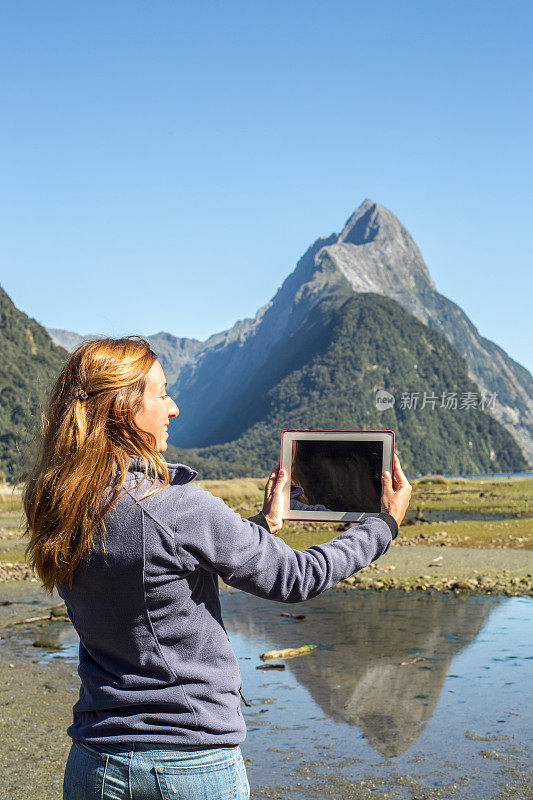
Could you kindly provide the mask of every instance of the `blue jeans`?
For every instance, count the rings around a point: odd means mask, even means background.
[[[250,791],[240,747],[198,749],[193,746],[141,744],[136,744],[127,749],[108,745],[102,746],[73,741],[66,765],[63,787],[63,800],[249,800]]]

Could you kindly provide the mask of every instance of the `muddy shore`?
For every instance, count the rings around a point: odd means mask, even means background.
[[[61,789],[62,773],[70,745],[65,729],[71,718],[71,708],[77,697],[79,684],[75,663],[56,658],[52,663],[42,663],[42,654],[39,650],[13,642],[7,634],[14,624],[24,619],[40,615],[50,604],[50,599],[36,582],[22,581],[0,582],[0,773],[2,777],[0,784],[0,799],[5,800],[56,800],[62,796]]]
[[[421,590],[427,592],[435,591],[459,594],[499,594],[509,596],[531,595],[533,591],[533,551],[528,550],[467,548],[463,547],[442,547],[438,545],[413,545],[409,547],[394,544],[389,551],[373,564],[339,584],[349,589],[384,591],[388,589],[399,589],[403,591]]]
[[[407,546],[395,543],[388,552],[376,562],[339,584],[345,589],[372,590],[384,591],[388,588],[409,591],[415,590],[466,593],[500,594],[508,596],[533,595],[533,551],[504,548],[483,549],[448,546],[444,548],[438,544],[416,545]],[[37,581],[32,571],[25,563],[5,561],[0,561],[0,583],[18,582],[30,586],[35,585]]]

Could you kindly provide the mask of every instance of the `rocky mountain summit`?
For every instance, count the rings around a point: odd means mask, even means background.
[[[407,230],[389,210],[367,199],[350,217],[336,242],[323,248],[317,255],[317,259],[329,259],[347,279],[355,292],[378,292],[396,300],[425,324],[443,334],[466,359],[472,379],[485,391],[496,394],[494,414],[516,437],[529,457],[533,459],[533,380],[531,374],[493,342],[481,336],[460,307],[438,292],[430,276],[419,249]]]
[[[238,321],[231,329],[215,334],[204,342],[176,337],[163,333],[149,337],[169,377],[170,390],[180,405],[180,425],[173,428],[171,442],[181,447],[202,447],[232,441],[242,434],[250,417],[250,407],[260,392],[267,392],[293,370],[295,353],[300,352],[299,358],[310,358],[314,330],[319,338],[326,317],[339,310],[351,296],[368,293],[390,297],[427,326],[442,334],[466,360],[469,377],[480,389],[493,397],[492,413],[514,436],[529,460],[533,460],[533,377],[493,342],[481,336],[464,312],[453,302],[438,292],[418,247],[410,234],[392,212],[367,198],[347,220],[341,232],[317,239],[303,255],[270,302],[258,310],[255,318]],[[50,333],[56,342],[66,344],[55,331]]]
[[[533,377],[494,343],[481,336],[460,307],[437,291],[418,247],[407,230],[389,210],[367,198],[350,217],[341,232],[316,240],[308,249],[271,301],[260,309],[254,319],[241,321],[227,331],[210,337],[182,368],[173,388],[183,408],[183,421],[174,443],[189,447],[229,441],[237,432],[229,420],[238,416],[238,409],[248,405],[247,397],[250,387],[265,384],[264,377],[281,377],[285,355],[310,315],[318,315],[341,306],[352,294],[377,293],[395,300],[423,323],[444,335],[466,360],[470,377],[482,390],[495,396],[493,413],[517,439],[529,459],[533,459]]]
[[[373,292],[390,296],[418,317],[423,318],[423,305],[419,296],[428,291],[436,292],[436,288],[416,244],[408,232],[394,215],[385,208],[367,199],[351,216],[334,242],[321,248],[316,257],[316,262],[329,259],[347,279],[356,293]]]

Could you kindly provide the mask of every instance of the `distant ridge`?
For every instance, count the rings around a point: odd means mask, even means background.
[[[75,332],[62,329],[47,328],[47,332],[55,344],[70,352],[74,351],[82,342],[98,337],[95,335],[87,335],[83,336]]]
[[[162,364],[169,384],[174,383],[184,365],[190,363],[202,347],[202,343],[198,340],[183,338],[178,338],[166,332],[160,332],[147,337]],[[47,330],[54,343],[72,353],[81,343],[97,338],[101,338],[104,334],[95,334],[81,335],[75,332],[63,329],[48,328]]]

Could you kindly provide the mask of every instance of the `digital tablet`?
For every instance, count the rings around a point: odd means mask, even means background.
[[[283,520],[360,522],[369,516],[375,516],[381,512],[382,472],[388,469],[392,475],[394,448],[394,431],[338,431],[286,430],[282,432],[280,465],[289,475],[284,492],[284,507]]]

